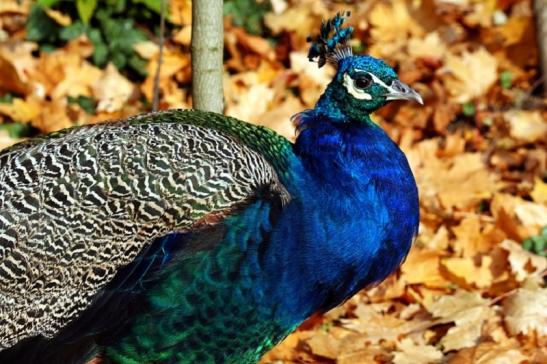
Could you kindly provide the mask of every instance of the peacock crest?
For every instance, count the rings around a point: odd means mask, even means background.
[[[354,29],[350,26],[341,28],[346,19],[351,16],[351,12],[347,11],[338,13],[332,18],[322,22],[321,27],[320,34],[315,37],[309,35],[307,40],[311,45],[308,54],[308,59],[313,62],[317,62],[319,67],[323,66],[328,62],[336,66],[342,59],[350,57],[353,55],[351,47],[348,42],[352,35]]]

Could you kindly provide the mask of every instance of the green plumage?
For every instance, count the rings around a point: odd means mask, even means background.
[[[184,254],[183,264],[172,265],[163,272],[161,282],[149,293],[152,310],[138,318],[125,338],[107,351],[108,355],[121,363],[134,364],[147,362],[212,363],[248,364],[257,362],[264,353],[291,331],[295,327],[284,327],[274,320],[275,302],[264,301],[262,305],[245,304],[257,301],[257,296],[267,298],[267,292],[256,292],[264,278],[252,265],[246,264],[254,250],[253,242],[262,240],[264,227],[256,222],[267,221],[270,205],[258,202],[246,209],[240,216],[227,218],[226,225],[234,232],[226,234],[223,242],[215,249]],[[179,243],[195,246],[207,236],[216,235],[213,227]]]

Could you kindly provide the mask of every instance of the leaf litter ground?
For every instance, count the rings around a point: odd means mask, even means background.
[[[545,287],[547,226],[547,101],[539,96],[540,77],[531,0],[402,0],[358,2],[351,4],[314,0],[272,0],[272,8],[263,18],[265,38],[251,34],[226,18],[225,113],[273,128],[291,140],[295,137],[289,116],[313,105],[334,73],[327,67],[320,69],[307,61],[305,37],[316,30],[321,20],[342,9],[351,9],[357,39],[352,46],[395,65],[402,80],[413,85],[423,95],[425,107],[395,102],[377,113],[376,119],[407,154],[419,186],[421,201],[421,228],[416,243],[401,269],[377,287],[361,292],[340,307],[310,319],[263,358],[262,363],[329,363],[348,364],[371,363],[547,363],[547,291]],[[0,6],[0,149],[18,141],[29,128],[42,134],[67,127],[126,117],[148,109],[159,52],[157,44],[149,39],[135,44],[134,52],[145,61],[148,77],[135,81],[111,64],[101,69],[92,63],[93,43],[83,34],[49,52],[41,51],[37,42],[27,41],[25,23],[33,2],[6,0]],[[190,0],[174,0],[169,2],[171,17],[160,76],[161,108],[190,107]],[[47,16],[60,26],[69,26],[74,20],[60,10],[48,9]],[[236,8],[231,8],[236,22],[241,23]]]

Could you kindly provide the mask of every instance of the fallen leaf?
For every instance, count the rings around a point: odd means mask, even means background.
[[[60,99],[55,99],[50,102],[46,102],[43,100],[36,100],[37,104],[40,107],[41,113],[30,122],[32,126],[46,133],[56,131],[73,126],[73,121],[67,116],[67,101],[65,97]]]
[[[63,27],[66,27],[72,24],[72,21],[69,15],[64,14],[57,10],[52,9],[47,7],[43,8],[48,17],[52,19],[58,24]]]
[[[442,352],[433,346],[429,345],[418,345],[414,343],[414,341],[409,338],[405,338],[398,342],[397,343],[397,350],[393,352],[394,356],[393,361],[394,364],[428,364],[440,362],[443,357]]]
[[[439,59],[443,59],[447,51],[446,45],[444,43],[437,32],[432,32],[427,34],[424,38],[412,37],[408,42],[408,51],[409,55],[416,58],[423,57],[427,57]]]
[[[11,138],[8,132],[3,130],[0,130],[0,150],[4,149],[22,140],[19,139]]]
[[[59,64],[63,64],[62,75],[63,79],[59,82],[55,84],[50,92],[51,97],[55,99],[60,99],[69,96],[75,97],[82,96],[92,96],[94,90],[98,90],[96,85],[98,81],[107,77],[103,71],[86,61],[72,53],[68,56],[64,52],[58,55],[59,59]],[[114,87],[119,87],[112,83],[107,86]],[[99,83],[99,88],[107,84]],[[109,72],[107,67],[107,73]]]
[[[480,264],[478,267],[471,258],[459,258],[455,257],[442,259],[441,264],[451,276],[453,281],[455,281],[461,285],[470,288],[470,286],[474,286],[478,288],[487,288],[492,285],[493,276],[490,268],[492,264],[492,258],[489,256],[483,256]]]
[[[504,41],[504,46],[508,46],[512,45],[517,44],[522,41],[523,37],[525,36],[526,28],[532,26],[533,21],[532,17],[519,16],[515,16],[510,18],[506,23],[501,26],[494,28],[494,32],[502,36]]]
[[[421,198],[424,202],[438,198],[443,207],[449,210],[456,208],[463,210],[475,205],[482,199],[489,198],[499,189],[498,177],[487,170],[482,160],[483,156],[479,153],[465,153],[449,158],[441,159],[436,156],[438,148],[438,140],[429,139],[415,145],[407,154],[411,166],[418,184]]]
[[[134,87],[132,83],[119,73],[115,66],[109,63],[104,74],[93,84],[93,91],[95,96],[98,101],[97,107],[97,111],[105,111],[111,113],[122,109],[134,91]]]
[[[31,81],[31,77],[28,75],[32,75],[38,62],[36,58],[31,54],[38,49],[38,44],[31,42],[21,42],[23,41],[12,44],[2,44],[0,41],[0,54],[16,68],[17,74],[21,81],[26,83]]]
[[[448,229],[443,224],[435,233],[434,235],[429,238],[423,240],[424,245],[430,249],[441,251],[446,250],[449,245],[449,234]]]
[[[405,284],[423,284],[429,287],[440,288],[446,288],[450,283],[440,274],[440,263],[443,253],[437,250],[412,248],[401,268],[402,273],[401,278]]]
[[[547,204],[547,183],[544,182],[540,179],[536,177],[533,189],[530,195],[535,202],[538,203],[543,204]]]
[[[530,143],[547,139],[547,122],[540,111],[533,111],[513,110],[504,114],[504,117],[510,125],[510,135],[514,138]]]
[[[170,12],[169,10],[170,18],[170,22],[177,25],[190,25],[192,18],[192,6],[191,8],[192,0],[170,0],[168,3],[170,7]]]
[[[290,140],[294,140],[296,136],[296,132],[293,124],[291,121],[291,117],[302,109],[302,104],[296,97],[289,95],[285,101],[276,107],[261,114],[258,118],[258,124],[266,126],[276,131],[276,132]]]
[[[336,359],[338,355],[340,347],[340,342],[334,338],[328,333],[324,331],[318,331],[311,338],[306,341],[310,348],[313,354],[323,357],[331,359]]]
[[[421,327],[425,327],[429,324],[426,321],[414,320],[409,321],[398,318],[393,315],[386,314],[387,310],[391,307],[391,303],[367,304],[359,303],[354,312],[357,317],[356,319],[341,319],[343,327],[357,332],[363,334],[362,340],[373,344],[385,340],[392,341],[396,340],[399,336]]]
[[[32,99],[26,100],[19,98],[14,98],[11,103],[0,103],[0,113],[10,117],[13,120],[19,122],[27,122],[31,121],[37,117],[41,112],[41,107],[36,101]]]
[[[443,80],[446,88],[451,94],[453,102],[466,103],[477,97],[481,96],[494,84],[497,79],[497,59],[484,48],[480,48],[473,52],[469,52],[465,51],[461,56],[449,53],[446,56],[445,66],[441,70],[444,74]]]
[[[529,358],[519,350],[519,346],[517,340],[508,340],[502,343],[488,342],[484,342],[475,347],[462,349],[449,359],[447,363],[450,364],[467,364],[471,363],[476,364],[519,364],[528,359]]]
[[[141,57],[145,59],[150,59],[159,53],[159,45],[151,41],[142,41],[137,43],[133,46],[133,48],[137,54]]]
[[[439,318],[438,323],[448,323],[452,322],[456,325],[450,328],[440,341],[443,346],[443,351],[446,352],[476,345],[477,341],[481,335],[482,331],[482,327],[487,320],[495,315],[494,311],[490,306],[490,301],[481,297],[480,293],[476,292],[468,292],[459,290],[452,296],[443,296],[435,301],[424,300],[424,307],[435,317]]]
[[[27,0],[3,0],[0,4],[0,14],[11,13],[28,14],[33,1]]]
[[[515,276],[516,280],[522,282],[533,274],[539,274],[547,268],[547,258],[539,256],[524,250],[520,244],[510,240],[504,240],[499,246],[508,252],[509,252],[508,260],[512,271]]]
[[[523,200],[522,202],[517,204],[514,210],[515,214],[522,224],[526,226],[532,226],[540,228],[547,225],[547,206]]]
[[[29,91],[29,87],[27,83],[23,82],[19,76],[15,67],[10,61],[3,57],[0,52],[0,92],[4,93],[7,92],[11,92],[19,94],[25,94]]]
[[[541,335],[547,335],[547,288],[539,288],[531,289],[523,287],[518,289],[516,293],[511,295],[504,300],[503,307],[505,315],[505,322],[508,329],[513,336],[521,333],[525,334],[529,334],[534,331]]]
[[[184,26],[174,34],[172,38],[173,42],[186,46],[189,46],[191,43],[191,26]]]
[[[375,5],[369,13],[369,21],[372,25],[371,34],[372,38],[378,43],[397,41],[401,39],[405,39],[407,35],[423,35],[424,31],[420,25],[411,15],[409,9],[409,3],[404,0],[394,0],[389,3],[379,2]]]
[[[163,94],[168,94],[170,80],[180,73],[188,74],[188,81],[190,78],[190,58],[189,54],[174,50],[165,49],[164,52],[160,69],[160,89]],[[148,100],[153,100],[153,95],[154,83],[159,55],[157,53],[149,62],[146,68],[147,72],[147,77],[144,82],[140,85],[141,90]]]
[[[297,74],[304,74],[312,80],[319,86],[320,86],[324,89],[331,81],[335,71],[333,67],[329,65],[319,68],[314,64],[309,61],[307,57],[307,53],[301,52],[293,52],[290,54],[291,70]]]
[[[487,237],[481,230],[481,222],[479,216],[475,214],[472,214],[467,216],[461,221],[459,225],[453,227],[452,231],[456,237],[452,245],[456,253],[464,257],[474,257],[476,254],[488,252],[493,246],[493,242],[487,239]]]
[[[475,26],[479,25],[483,27],[488,27],[492,25],[492,18],[495,11],[497,7],[497,0],[481,0],[477,1],[473,0],[471,2],[471,11],[466,15],[464,19],[466,23],[471,26]]]
[[[252,86],[241,96],[241,101],[227,108],[226,114],[243,120],[255,121],[259,121],[258,115],[268,111],[270,102],[273,100],[273,90],[266,85],[262,84],[257,84]]]

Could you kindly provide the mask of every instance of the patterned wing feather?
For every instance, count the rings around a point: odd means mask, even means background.
[[[163,113],[145,115],[128,121],[72,129],[44,138],[27,142],[0,153],[0,350],[12,346],[24,338],[40,335],[50,338],[88,307],[99,290],[109,282],[120,268],[128,264],[155,238],[173,232],[184,232],[214,223],[251,197],[258,189],[266,187],[286,201],[289,197],[269,159],[275,159],[274,143],[264,143],[270,149],[263,155],[260,144],[249,145],[244,139],[255,130],[265,141],[269,138],[279,144],[280,138],[272,132],[231,119],[222,124],[221,115],[183,111],[171,111]]]

